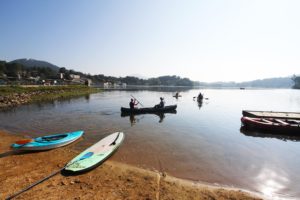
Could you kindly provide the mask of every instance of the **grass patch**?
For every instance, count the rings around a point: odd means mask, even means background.
[[[40,92],[49,92],[68,91],[99,91],[98,89],[85,86],[86,85],[69,85],[67,86],[39,86],[35,87],[17,86],[4,86],[0,87],[0,94],[6,95],[14,93],[21,93]]]

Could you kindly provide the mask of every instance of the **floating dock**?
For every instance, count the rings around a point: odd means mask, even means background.
[[[271,118],[288,119],[293,119],[300,120],[300,113],[298,112],[286,112],[268,111],[255,111],[243,110],[242,112],[243,116],[251,117],[264,118]]]

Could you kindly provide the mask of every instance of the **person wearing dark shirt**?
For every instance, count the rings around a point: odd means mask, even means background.
[[[135,103],[137,102],[133,99],[132,98],[129,104],[130,108],[130,109],[134,109],[134,106],[138,104],[139,103]]]
[[[163,108],[165,104],[164,100],[161,96],[160,99],[160,103],[156,105],[155,104],[155,108]]]
[[[197,96],[197,101],[202,101],[204,96],[203,94],[199,93],[198,98]]]

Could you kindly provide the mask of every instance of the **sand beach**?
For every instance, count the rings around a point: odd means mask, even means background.
[[[93,170],[80,175],[70,176],[66,176],[59,174],[40,184],[18,196],[14,199],[149,199],[240,199],[246,199],[251,200],[263,198],[259,196],[236,188],[228,188],[212,186],[181,179],[170,176],[164,172],[152,171],[139,168],[108,159],[105,163]],[[22,137],[13,134],[9,134],[2,131],[0,133],[1,140],[0,141],[0,166],[1,170],[0,175],[0,198],[3,199],[13,194],[27,186],[45,177],[55,171],[61,168],[78,153],[74,148],[75,143],[68,146],[48,151],[29,153],[20,153],[16,154],[6,153],[10,151],[10,144]]]

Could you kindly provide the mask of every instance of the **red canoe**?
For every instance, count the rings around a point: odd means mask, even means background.
[[[287,119],[285,120],[281,119],[269,118],[260,118],[246,117],[242,117],[241,120],[246,129],[256,129],[261,130],[274,132],[281,133],[296,133],[300,134],[300,120]]]

